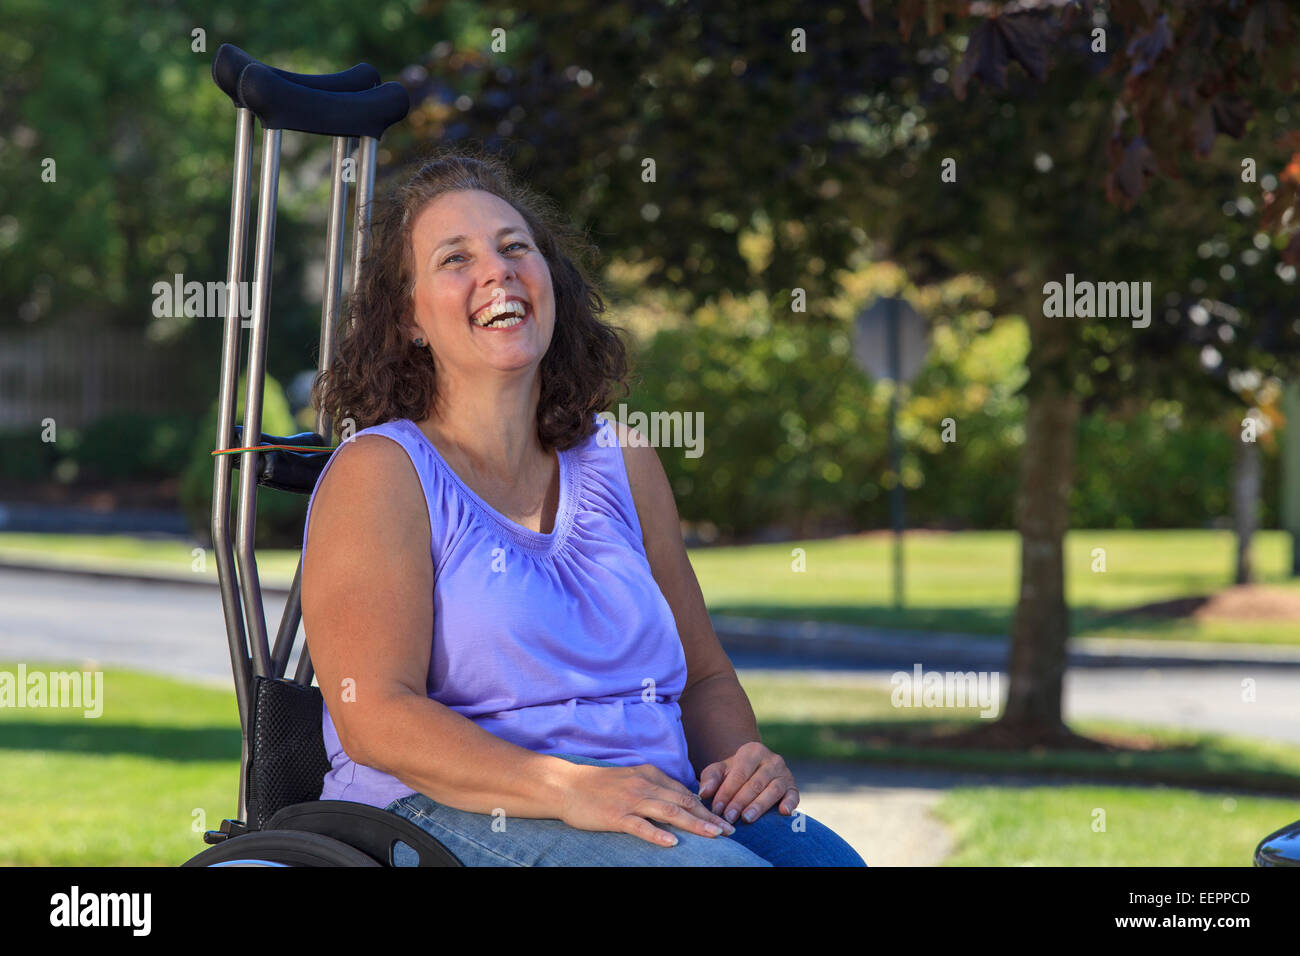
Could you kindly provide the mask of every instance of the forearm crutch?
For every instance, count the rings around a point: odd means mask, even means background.
[[[331,190],[318,369],[324,371],[332,360],[342,286],[343,228],[348,186],[342,172],[352,138],[359,140],[358,186],[353,239],[353,289],[357,286],[367,240],[377,144],[386,129],[406,116],[410,103],[400,83],[380,83],[377,70],[365,63],[339,73],[315,76],[289,73],[268,67],[227,43],[219,49],[213,63],[213,79],[236,106],[236,132],[225,318],[216,440],[218,451],[231,449],[238,426],[233,425],[242,324],[239,290],[243,281],[249,207],[253,116],[263,127],[250,340],[243,438],[250,446],[239,452],[240,488],[236,521],[238,550],[233,554],[228,524],[233,455],[215,454],[212,533],[241,723],[248,709],[252,676],[283,678],[301,616],[301,556],[273,649],[269,645],[254,548],[257,488],[260,474],[261,425],[281,140],[283,129],[333,137]],[[326,412],[318,411],[315,435],[297,436],[307,444],[327,446],[334,427]],[[243,727],[239,816],[243,816],[248,745],[247,726]],[[294,680],[305,686],[311,682],[311,661],[304,645]]]

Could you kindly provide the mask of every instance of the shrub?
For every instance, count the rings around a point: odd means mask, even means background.
[[[79,479],[95,481],[147,480],[179,476],[184,470],[193,438],[193,416],[181,413],[126,411],[103,416],[88,428],[78,430],[71,456],[77,463]]]

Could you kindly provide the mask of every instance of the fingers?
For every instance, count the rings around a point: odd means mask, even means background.
[[[757,790],[748,797],[744,804],[736,805],[737,797],[741,791],[754,776],[758,766],[758,760],[742,763],[737,759],[727,771],[716,791],[711,804],[713,812],[725,816],[729,808],[734,806],[736,813],[729,817],[730,822],[734,822],[740,811],[757,794]],[[760,784],[766,784],[764,779]]]
[[[670,846],[677,844],[678,839],[675,835],[657,827],[646,818],[650,817],[689,832],[708,837],[714,837],[735,832],[733,826],[707,812],[692,794],[674,794],[664,799],[648,798],[639,804],[635,814],[627,814],[622,819],[625,831],[657,845]]]
[[[725,767],[721,764],[714,764],[707,767],[702,771],[700,779],[699,796],[702,801],[708,802],[712,791],[723,779],[725,775]]]
[[[733,822],[738,819],[753,822],[779,800],[792,794],[794,780],[782,761],[777,757],[778,763],[768,762],[741,786],[723,810],[723,817]],[[789,813],[798,800],[797,791],[794,791]]]
[[[712,813],[692,793],[671,791],[658,796],[650,797],[638,812],[686,830],[708,836],[731,835],[735,828],[729,822]]]
[[[786,789],[785,794],[780,803],[780,812],[788,815],[793,813],[799,802],[799,792],[795,787],[791,786]]]
[[[737,794],[754,775],[763,761],[763,752],[771,753],[762,744],[754,745],[746,744],[736,751],[736,756],[724,762],[720,769],[718,789],[714,793],[712,804],[715,813],[724,814],[731,805],[735,803]],[[706,773],[718,773],[718,771],[705,768]],[[737,813],[744,808],[737,806]],[[757,791],[749,797],[757,796]]]
[[[718,825],[726,836],[734,832],[734,827],[718,815],[710,812],[699,797],[679,782],[652,765],[643,765],[658,786],[671,792],[673,796],[665,798],[689,811],[704,821]],[[654,797],[662,797],[659,793]]]
[[[788,778],[777,777],[772,779],[748,805],[743,808],[739,817],[747,822],[753,822],[785,795],[790,795],[794,797],[793,803],[797,803],[797,791],[790,787]]]
[[[632,814],[628,814],[621,818],[624,831],[656,845],[663,846],[674,846],[678,841],[677,836],[659,828],[643,817]]]

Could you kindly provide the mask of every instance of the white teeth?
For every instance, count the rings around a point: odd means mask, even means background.
[[[515,301],[497,302],[485,307],[478,313],[478,317],[474,319],[475,324],[484,327],[492,324],[503,315],[513,315],[517,317],[515,321],[497,323],[498,326],[507,327],[521,321],[526,312],[526,308],[523,303]]]

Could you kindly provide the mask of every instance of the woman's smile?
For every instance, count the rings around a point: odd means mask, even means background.
[[[531,310],[526,310],[522,317],[511,313],[507,313],[493,320],[493,324],[482,325],[471,323],[477,330],[500,332],[520,328],[531,318]]]
[[[493,300],[476,311],[471,317],[471,324],[476,328],[498,331],[519,327],[532,317],[531,303],[519,296],[502,297],[498,294]]]

